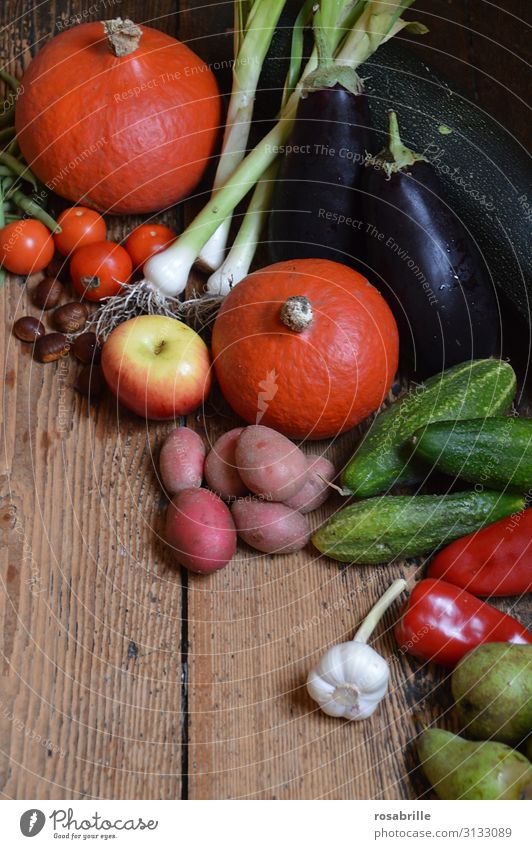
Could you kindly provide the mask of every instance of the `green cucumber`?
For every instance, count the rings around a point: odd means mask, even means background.
[[[510,489],[525,493],[532,488],[532,420],[504,417],[459,421],[447,421],[432,423],[416,432],[410,441],[416,457],[450,475],[495,489]]]
[[[523,497],[486,490],[482,492],[466,492],[449,495],[425,496],[385,496],[361,501],[345,508],[335,515],[313,535],[312,542],[319,551],[336,560],[349,563],[375,564],[427,554],[453,540],[469,534],[485,526],[524,509],[526,501]]]
[[[412,451],[405,450],[405,443],[416,430],[429,423],[444,420],[466,419],[499,415],[509,410],[516,390],[516,377],[511,365],[500,360],[486,359],[463,363],[429,379],[377,416],[353,457],[342,473],[342,485],[357,497],[368,497],[387,491],[392,487],[410,485],[423,481],[425,470],[422,464],[411,461]]]

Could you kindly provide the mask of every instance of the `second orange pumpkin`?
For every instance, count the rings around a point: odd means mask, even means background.
[[[398,364],[398,332],[393,315],[379,292],[361,275],[343,265],[325,260],[306,259],[278,263],[253,273],[235,287],[224,301],[214,326],[212,343],[215,369],[223,394],[236,412],[248,423],[261,423],[297,439],[330,438],[353,427],[377,409],[388,393]]]

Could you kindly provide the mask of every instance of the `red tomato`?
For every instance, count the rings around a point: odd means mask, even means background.
[[[42,270],[48,265],[54,255],[54,243],[51,233],[40,221],[33,219],[24,219],[5,226],[0,232],[0,265],[4,266],[8,271],[18,275],[28,275]]]
[[[54,235],[54,240],[57,251],[64,256],[68,255],[83,246],[96,242],[105,241],[107,232],[105,221],[99,213],[94,210],[80,206],[66,209],[58,217],[58,224],[62,227],[62,232]]]
[[[129,254],[133,262],[133,267],[137,269],[141,268],[147,260],[155,254],[160,252],[177,238],[177,234],[172,230],[164,225],[154,224],[144,224],[132,231],[125,243],[125,248]]]
[[[80,248],[76,250],[71,260],[70,269],[73,285],[77,293],[88,300],[97,301],[109,296],[118,294],[124,284],[128,282],[132,272],[132,264],[130,256],[122,246],[110,241],[100,241]]]

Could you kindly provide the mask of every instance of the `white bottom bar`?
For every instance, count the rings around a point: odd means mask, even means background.
[[[421,849],[451,846],[455,849],[477,846],[524,849],[530,845],[530,802],[457,802],[303,801],[109,801],[6,801],[1,806],[2,831],[1,844],[8,849],[21,846],[50,847],[81,845],[128,847],[212,847],[229,845],[233,849],[272,849],[272,838],[280,849],[292,846],[324,847],[340,845],[346,849],[366,849],[370,846]],[[34,835],[35,845],[29,842]]]

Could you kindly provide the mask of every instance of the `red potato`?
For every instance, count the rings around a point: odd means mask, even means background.
[[[285,553],[298,551],[306,545],[310,538],[310,530],[306,517],[283,504],[264,501],[242,499],[233,503],[231,511],[239,536],[251,547],[266,553]]]
[[[207,485],[224,499],[245,496],[249,490],[242,480],[236,466],[236,459],[235,454],[237,442],[244,428],[235,428],[221,436],[207,455],[205,462],[204,474]]]
[[[235,526],[229,509],[218,496],[206,489],[190,488],[176,494],[168,506],[166,517],[165,538],[172,549],[176,561],[191,571],[203,574],[207,574],[220,569],[228,564],[236,552],[237,536]]]
[[[238,440],[235,453],[237,466],[241,477],[248,489],[270,501],[281,502],[295,495],[306,483],[308,472],[306,457],[300,449],[287,438],[274,430],[260,425],[246,427]]]
[[[284,503],[291,508],[305,514],[314,511],[324,504],[332,490],[324,481],[332,481],[336,475],[336,470],[331,461],[324,457],[317,455],[307,455],[308,469],[308,478],[302,489],[289,499],[285,499]]]
[[[164,488],[169,495],[173,495],[180,491],[193,487],[200,487],[202,483],[206,450],[201,437],[188,427],[177,427],[167,437],[160,452],[159,463],[161,477]]]

